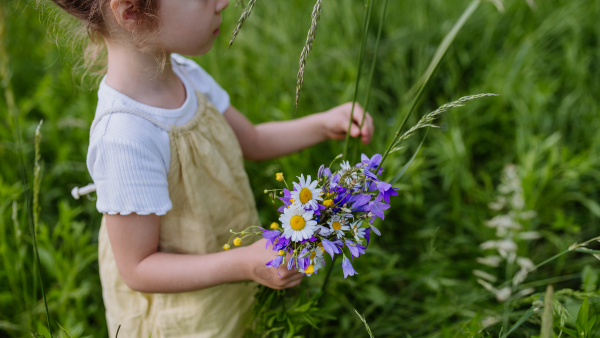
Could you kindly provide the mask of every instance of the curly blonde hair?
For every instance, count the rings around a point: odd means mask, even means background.
[[[84,32],[89,38],[85,44],[84,63],[87,72],[89,71],[101,74],[106,72],[106,58],[103,56],[106,48],[102,37],[111,35],[107,26],[105,14],[111,9],[106,6],[111,0],[51,0],[67,13],[76,18],[81,24],[79,28],[79,33]],[[133,33],[133,37],[138,49],[147,52],[152,52],[159,56],[161,63],[161,69],[166,61],[166,56],[161,46],[154,42],[152,38],[154,33],[158,30],[159,20],[157,15],[159,6],[159,0],[137,0],[136,5],[137,12],[136,19],[136,28]]]

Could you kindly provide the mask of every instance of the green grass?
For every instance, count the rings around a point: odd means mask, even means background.
[[[477,245],[495,236],[483,223],[493,215],[486,206],[492,199],[504,164],[516,163],[520,170],[527,209],[537,210],[538,216],[526,226],[543,234],[544,238],[519,247],[519,254],[540,263],[574,243],[600,234],[600,124],[598,104],[600,45],[600,2],[581,0],[538,1],[538,10],[532,11],[523,0],[506,0],[506,13],[499,13],[491,3],[483,2],[461,31],[437,69],[407,125],[411,126],[424,114],[458,97],[485,92],[499,93],[500,97],[481,99],[441,117],[442,130],[431,130],[418,156],[396,186],[402,191],[378,227],[384,235],[374,239],[368,255],[356,260],[357,275],[344,281],[340,266],[334,269],[321,309],[324,316],[317,331],[300,331],[300,335],[329,337],[368,336],[354,309],[363,315],[375,337],[438,337],[475,336],[477,323],[489,315],[502,315],[503,306],[478,285],[470,270],[481,267],[474,259],[483,255]],[[35,129],[42,118],[42,174],[38,242],[53,331],[59,333],[58,321],[72,337],[107,336],[96,257],[100,217],[93,201],[71,199],[70,189],[91,182],[84,163],[96,98],[93,78],[81,82],[81,72],[72,70],[80,55],[63,35],[56,45],[46,32],[54,16],[24,1],[4,3],[7,47],[12,86],[19,109],[26,163],[32,183]],[[298,61],[309,25],[313,1],[284,1],[258,1],[231,49],[226,53],[229,36],[242,10],[233,6],[225,11],[221,36],[210,53],[196,59],[231,95],[232,103],[256,123],[305,116],[353,99],[364,8],[362,0],[325,0],[316,39],[307,63],[298,110],[294,106]],[[437,46],[470,2],[466,0],[390,1],[380,44],[370,106],[377,127],[372,144],[359,149],[368,154],[383,152],[417,92],[414,87],[428,66]],[[4,95],[0,99],[0,337],[24,337],[29,328],[47,335],[45,313],[35,266],[13,135]],[[276,213],[263,189],[278,186],[273,174],[282,171],[289,177],[314,171],[343,151],[343,142],[331,141],[279,160],[246,164],[264,225],[276,220]],[[599,270],[597,260],[583,253],[570,253],[532,273],[525,283],[561,276]],[[390,178],[411,157],[421,138],[415,137],[406,142],[403,150],[391,154],[384,167]],[[365,53],[366,66],[372,61],[379,20],[377,7],[372,16]],[[539,325],[528,321],[510,336],[539,335]],[[554,284],[555,291],[565,287],[579,290],[586,281],[575,277]],[[305,279],[306,290],[318,292],[325,276],[321,274]],[[517,307],[509,318],[512,326],[532,305],[514,302]],[[363,77],[357,101],[363,103],[367,81]],[[587,279],[586,291],[597,293],[598,284]],[[487,330],[497,337],[499,323]],[[544,283],[536,283],[537,292],[545,291]]]

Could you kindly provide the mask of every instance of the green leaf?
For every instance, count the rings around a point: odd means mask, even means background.
[[[586,334],[589,334],[591,331],[596,321],[597,317],[595,316],[593,316],[589,321],[586,326],[585,329]]]
[[[416,157],[420,150],[428,134],[429,128],[427,128],[427,130],[422,140],[417,149],[411,158],[400,170],[388,183],[392,185],[394,185],[403,175]]]
[[[308,311],[311,305],[312,305],[312,301],[310,301],[306,303],[299,306],[293,310],[291,311],[296,312],[304,312]]]
[[[586,325],[588,321],[589,303],[588,299],[586,297],[583,302],[579,311],[576,322],[583,329]]]
[[[510,330],[501,336],[501,338],[506,338],[511,333],[524,323],[527,319],[533,315],[535,306],[534,308],[533,306],[514,324]]]
[[[574,330],[559,326],[560,331],[561,330],[572,337],[577,338],[579,338],[577,332]]]
[[[308,314],[302,314],[302,316],[306,321],[307,323],[313,327],[318,330],[320,328],[317,325],[317,324],[313,318],[313,317]]]
[[[576,249],[572,251],[583,253],[592,254],[600,254],[600,250],[583,249],[583,248],[581,249]]]

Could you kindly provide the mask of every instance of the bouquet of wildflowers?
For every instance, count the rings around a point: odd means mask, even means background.
[[[331,171],[332,163],[328,168],[323,165],[319,168],[316,180],[312,180],[311,175],[298,177],[298,182],[293,182],[293,189],[270,190],[273,197],[279,192],[284,197],[277,197],[283,204],[278,210],[281,214],[279,218],[281,226],[277,223],[271,224],[271,231],[259,227],[260,232],[251,232],[245,231],[239,234],[247,235],[260,234],[267,240],[267,247],[271,246],[277,253],[277,257],[266,263],[266,267],[278,268],[285,263],[288,269],[295,269],[308,276],[315,274],[325,265],[324,254],[328,253],[333,260],[335,255],[343,255],[342,265],[344,277],[351,276],[357,273],[346,255],[346,250],[353,259],[364,254],[369,242],[371,230],[379,236],[380,232],[372,224],[376,217],[384,219],[383,211],[389,208],[390,196],[398,195],[392,185],[380,180],[382,155],[377,154],[370,158],[362,154],[361,161],[352,167],[348,161],[341,161],[341,169],[335,172]],[[277,180],[285,182],[283,173],[278,173]],[[234,240],[235,245],[241,244],[241,237]],[[230,249],[229,243],[223,248]]]

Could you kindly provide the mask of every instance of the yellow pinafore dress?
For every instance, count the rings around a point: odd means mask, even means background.
[[[260,225],[254,199],[244,167],[242,152],[235,134],[223,116],[202,93],[197,92],[198,108],[195,116],[183,126],[168,126],[143,113],[126,109],[112,111],[119,113],[133,113],[144,118],[169,132],[171,154],[170,167],[168,174],[168,189],[173,208],[160,219],[159,251],[180,254],[205,254],[218,252],[230,236],[229,230],[240,231],[251,225]],[[168,294],[150,294],[133,291],[124,282],[117,268],[103,218],[99,236],[99,260],[102,288],[110,337],[114,338],[120,324],[119,337],[130,338],[185,338],[233,338],[242,336],[253,301],[256,284],[249,282],[231,283],[191,292]]]

